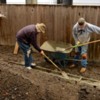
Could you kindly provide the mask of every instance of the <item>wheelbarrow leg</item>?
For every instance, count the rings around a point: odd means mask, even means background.
[[[64,60],[58,60],[58,64],[63,68],[65,68],[67,65],[68,61]]]

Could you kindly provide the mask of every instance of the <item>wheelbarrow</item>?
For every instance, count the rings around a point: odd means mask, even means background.
[[[41,46],[40,48],[44,51],[45,51],[45,54],[55,63],[61,67],[63,67],[67,66],[68,62],[67,58],[68,59],[69,59],[70,53],[72,50],[72,48],[67,50],[63,50],[64,49],[67,47],[71,47],[72,45],[68,43],[60,42],[58,42],[50,40],[49,41],[45,41]],[[59,53],[59,48],[62,49],[62,52],[60,51]],[[48,59],[45,58],[46,61],[49,62]]]

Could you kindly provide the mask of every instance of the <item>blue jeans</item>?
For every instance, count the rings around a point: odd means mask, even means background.
[[[32,61],[33,63],[33,58],[32,58],[30,45],[17,41],[21,50],[22,50],[24,55],[25,67],[31,66]]]
[[[76,51],[77,53],[74,57],[74,59],[78,60],[79,59],[80,59],[82,54],[87,53],[88,47],[88,45],[86,45],[84,46],[78,47]],[[88,59],[83,59],[82,57],[81,64],[82,67],[87,67],[87,63],[88,65],[87,60]],[[74,64],[77,64],[76,60],[75,62],[74,60]]]

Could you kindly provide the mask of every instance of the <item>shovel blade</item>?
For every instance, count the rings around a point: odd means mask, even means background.
[[[63,70],[62,72],[62,76],[67,79],[69,79],[68,74],[67,76],[67,72],[66,74]]]

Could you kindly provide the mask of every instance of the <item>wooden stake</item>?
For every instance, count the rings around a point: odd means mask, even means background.
[[[14,51],[13,54],[18,54],[19,45],[18,44],[16,40]]]

